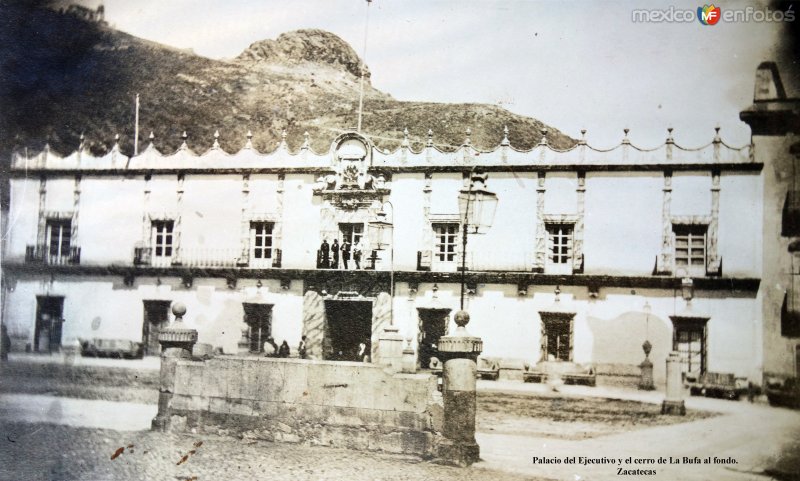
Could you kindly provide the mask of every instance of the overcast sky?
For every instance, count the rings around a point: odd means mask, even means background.
[[[647,147],[664,142],[667,126],[674,126],[676,142],[689,146],[705,145],[712,139],[714,126],[721,125],[723,141],[739,146],[749,142],[749,128],[739,120],[738,113],[752,102],[754,71],[761,61],[771,59],[779,27],[776,23],[723,23],[705,27],[695,20],[690,23],[633,23],[632,9],[655,6],[645,2],[588,2],[484,1],[374,0],[369,9],[367,63],[371,68],[373,85],[401,100],[496,103],[516,113],[537,118],[577,138],[584,127],[590,143],[603,148],[620,142],[626,126],[634,143]],[[321,28],[339,35],[363,55],[367,2],[363,0],[226,0],[105,0],[106,19],[119,29],[172,46],[191,49],[210,58],[233,58],[255,40],[277,37],[280,33],[300,28]],[[749,4],[726,1],[719,6],[729,10],[744,8]],[[675,2],[674,8],[696,10],[699,3]],[[408,126],[413,131],[424,132],[429,126]]]

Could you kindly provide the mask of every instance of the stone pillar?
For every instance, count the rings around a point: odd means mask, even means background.
[[[406,338],[406,346],[402,352],[402,362],[401,364],[403,373],[416,373],[416,359],[415,352],[411,345],[411,338]]]
[[[662,404],[661,414],[685,415],[686,411],[683,396],[683,385],[681,371],[680,354],[675,351],[671,351],[666,361],[666,397]]]
[[[325,329],[326,319],[324,301],[320,294],[315,291],[310,290],[305,293],[303,300],[303,322],[302,335],[306,336],[307,355],[309,359],[323,359],[323,341],[325,337]]]
[[[373,306],[373,312],[371,324],[371,358],[372,362],[378,362],[382,364],[388,364],[381,361],[386,358],[392,358],[391,364],[399,371],[402,352],[402,336],[398,335],[398,330],[393,324],[393,298],[388,292],[380,292],[377,297]],[[384,345],[384,340],[391,340],[388,349],[381,351]]]
[[[444,404],[444,439],[439,445],[438,456],[443,462],[460,466],[468,466],[479,460],[480,449],[475,440],[476,408],[476,391],[477,357],[482,351],[482,339],[469,335],[465,328],[469,320],[469,314],[462,310],[455,313],[455,321],[458,327],[453,335],[441,337],[438,345],[439,351],[444,360],[442,393]]]
[[[177,302],[171,307],[176,320],[158,334],[158,339],[162,349],[159,388],[158,415],[152,420],[151,429],[155,431],[168,431],[170,422],[170,405],[174,390],[175,374],[177,364],[180,359],[191,359],[192,349],[198,338],[198,334],[196,330],[188,328],[183,322],[183,317],[186,312],[186,308],[184,304]]]
[[[399,333],[399,329],[394,326],[386,326],[380,334],[378,341],[377,349],[373,349],[373,362],[377,361],[378,364],[385,366],[391,366],[393,371],[398,372],[401,370],[403,361],[403,338]]]
[[[544,219],[545,195],[545,183],[546,175],[543,171],[538,173],[537,186],[536,218],[535,256],[534,260],[533,271],[539,273],[543,273],[546,261],[546,232]]]
[[[640,381],[638,386],[640,390],[654,390],[653,371],[653,364],[649,359],[649,354],[652,348],[652,344],[646,339],[642,346],[645,355],[645,359],[639,366],[641,370]]]
[[[662,201],[662,240],[661,253],[658,259],[656,267],[656,274],[668,274],[672,273],[673,267],[673,255],[674,251],[673,240],[673,228],[671,218],[672,180],[672,171],[664,171],[664,181]],[[667,148],[670,153],[671,145],[668,140]]]

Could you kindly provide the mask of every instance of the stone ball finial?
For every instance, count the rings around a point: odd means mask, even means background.
[[[178,301],[174,303],[173,304],[171,309],[176,318],[182,318],[185,314],[187,311],[185,304],[179,301]]]
[[[468,312],[464,310],[460,310],[455,313],[454,318],[455,323],[459,327],[464,327],[468,324],[470,320],[470,316]]]

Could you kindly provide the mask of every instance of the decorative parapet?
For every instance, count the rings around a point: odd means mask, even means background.
[[[96,157],[80,150],[64,157],[54,153],[47,147],[39,153],[31,156],[15,154],[12,160],[12,170],[45,171],[127,172],[131,171],[162,172],[243,171],[286,170],[346,176],[356,185],[369,179],[366,171],[404,171],[448,169],[464,170],[480,164],[486,170],[516,168],[523,170],[587,170],[688,169],[720,167],[743,167],[760,168],[761,164],[751,158],[749,145],[737,148],[726,144],[717,136],[704,147],[688,148],[675,144],[671,132],[664,144],[651,148],[642,148],[631,143],[626,137],[617,146],[607,149],[594,148],[582,140],[568,150],[557,150],[545,141],[528,150],[515,149],[503,137],[499,146],[491,150],[478,150],[468,141],[452,151],[444,150],[434,145],[430,133],[425,147],[416,151],[398,139],[398,149],[386,151],[374,147],[367,137],[349,131],[336,138],[327,153],[317,153],[305,143],[295,151],[291,151],[285,141],[280,143],[277,149],[268,153],[259,152],[248,143],[237,153],[228,153],[215,145],[200,155],[183,145],[173,154],[163,154],[152,143],[136,157],[126,157],[116,146],[104,156]],[[362,145],[361,157],[354,156],[358,144]]]

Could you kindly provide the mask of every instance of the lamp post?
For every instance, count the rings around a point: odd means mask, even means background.
[[[393,260],[394,206],[388,201],[381,206],[381,210],[377,214],[377,219],[368,223],[368,232],[370,243],[377,250],[383,250],[389,247],[390,259],[390,284],[389,303],[390,323],[383,330],[378,339],[377,351],[373,351],[373,362],[377,362],[382,365],[389,366],[395,371],[403,370],[403,337],[399,334],[399,330],[394,324],[394,283]],[[384,208],[387,204],[391,207],[392,217],[392,222],[387,221],[387,214]]]
[[[646,331],[645,340],[642,345],[642,348],[645,354],[645,358],[640,365],[641,372],[640,381],[638,387],[642,390],[654,390],[653,371],[653,364],[649,359],[649,355],[652,349],[652,345],[649,340],[649,316],[651,312],[651,306],[646,299],[643,309],[646,319]]]
[[[394,225],[393,227],[394,205],[389,201],[385,201],[381,207],[381,209],[377,214],[377,219],[368,223],[368,236],[371,245],[375,246],[375,250],[383,250],[389,247],[390,259],[390,294],[393,299],[394,293],[393,268],[393,250],[394,246],[393,239]],[[392,216],[392,222],[387,221],[387,214],[384,208],[387,204],[391,208]],[[393,322],[393,308],[392,310],[392,324]]]
[[[464,309],[465,278],[466,266],[466,250],[470,228],[474,229],[474,234],[484,234],[492,225],[498,201],[496,194],[486,189],[485,184],[488,174],[476,173],[474,166],[470,173],[470,180],[467,188],[460,191],[458,196],[460,217],[462,221],[462,255],[461,276],[460,309]]]

